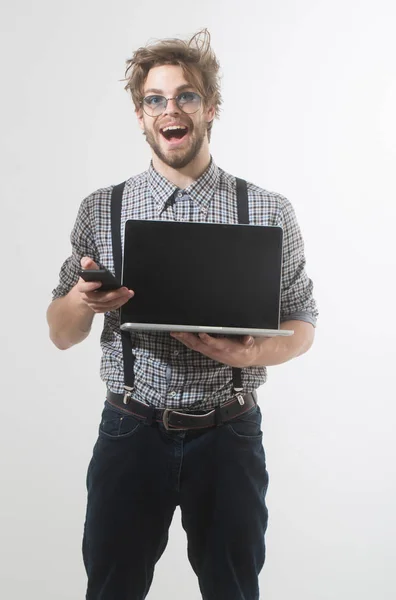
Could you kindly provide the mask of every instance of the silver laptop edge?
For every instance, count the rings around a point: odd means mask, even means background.
[[[176,332],[213,333],[241,335],[262,336],[266,337],[283,336],[289,336],[294,334],[294,330],[284,330],[244,328],[224,327],[206,326],[202,326],[159,324],[137,323],[123,323],[120,329],[129,331],[136,330],[148,330]]]

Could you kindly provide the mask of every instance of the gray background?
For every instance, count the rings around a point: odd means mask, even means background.
[[[259,392],[270,481],[268,500],[270,523],[267,537],[268,559],[260,580],[263,600],[389,600],[395,598],[394,543],[395,536],[394,349],[394,250],[396,128],[395,23],[394,2],[341,0],[263,1],[139,2],[91,0],[66,2],[23,0],[1,6],[1,146],[0,163],[2,284],[1,289],[1,517],[0,596],[9,600],[74,600],[85,597],[85,579],[80,550],[85,507],[85,474],[97,433],[105,393],[99,375],[101,317],[97,317],[91,338],[67,352],[57,351],[48,338],[45,314],[61,264],[70,252],[69,236],[81,199],[98,188],[117,183],[147,168],[150,154],[136,122],[131,100],[123,89],[124,60],[149,39],[190,34],[207,25],[222,67],[224,104],[221,120],[215,123],[211,148],[216,162],[227,171],[287,196],[293,203],[305,238],[308,275],[314,280],[320,315],[315,343],[308,355],[269,370],[269,381]],[[186,538],[176,511],[167,550],[158,565],[149,599],[198,600],[201,594],[186,555]]]

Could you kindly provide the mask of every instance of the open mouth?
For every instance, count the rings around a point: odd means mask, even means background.
[[[166,127],[160,130],[163,137],[169,142],[178,142],[185,138],[188,133],[188,128],[184,126],[178,125],[176,126],[172,126]]]

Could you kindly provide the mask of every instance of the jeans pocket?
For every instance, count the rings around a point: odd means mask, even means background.
[[[103,409],[101,421],[99,427],[99,436],[109,439],[121,439],[128,438],[135,434],[143,425],[143,421],[128,414],[109,407],[107,406]]]
[[[226,424],[227,429],[236,437],[241,440],[252,441],[262,440],[263,434],[261,430],[261,425],[262,417],[260,409],[257,404],[255,407],[243,414],[233,419]]]

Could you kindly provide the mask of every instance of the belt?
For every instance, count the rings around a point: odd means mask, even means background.
[[[106,397],[108,403],[137,418],[142,419],[151,424],[153,420],[163,423],[167,430],[176,430],[180,431],[190,429],[198,429],[212,427],[232,419],[246,412],[252,408],[257,404],[257,395],[256,391],[244,394],[237,394],[227,401],[203,414],[194,414],[194,411],[186,409],[158,409],[132,398],[128,398],[128,404],[124,404],[124,395],[108,391]]]

